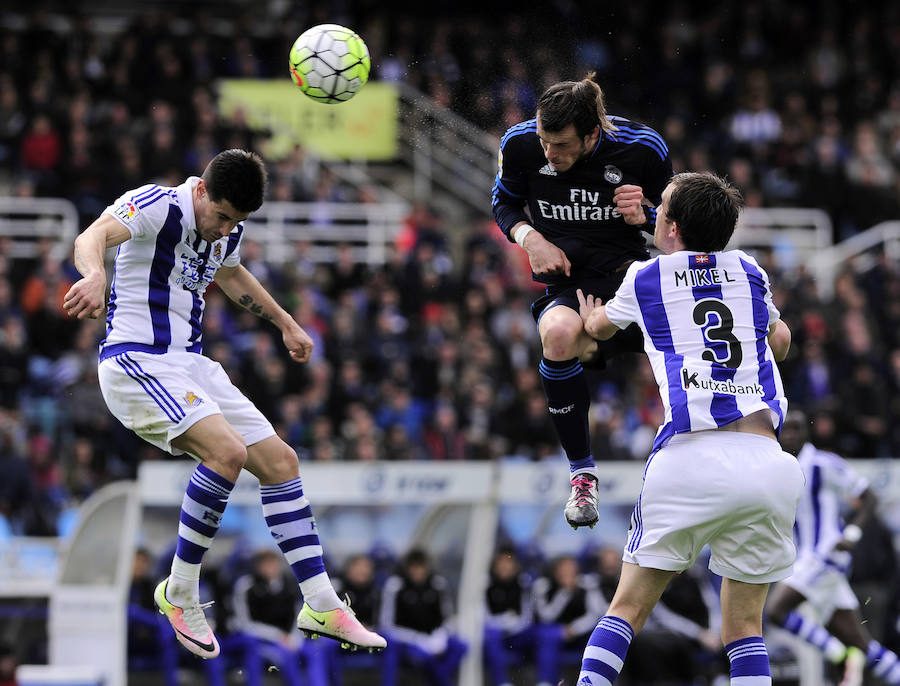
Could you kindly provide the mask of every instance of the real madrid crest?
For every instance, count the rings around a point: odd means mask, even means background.
[[[623,176],[622,170],[613,165],[606,165],[604,172],[604,179],[611,184],[616,185],[622,182]]]

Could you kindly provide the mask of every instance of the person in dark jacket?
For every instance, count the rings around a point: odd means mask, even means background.
[[[386,651],[382,686],[395,686],[400,663],[405,663],[426,673],[430,684],[437,686],[450,686],[455,683],[455,675],[468,646],[452,630],[452,604],[448,582],[433,571],[428,555],[422,549],[412,549],[407,553],[397,574],[387,579],[383,590],[379,627],[390,635]]]
[[[496,552],[491,566],[490,581],[486,593],[486,613],[484,639],[484,657],[490,682],[494,686],[510,686],[509,667],[514,664],[522,663],[533,654],[536,636],[533,618],[533,606],[529,578],[522,571],[520,562],[513,549],[501,548]]]

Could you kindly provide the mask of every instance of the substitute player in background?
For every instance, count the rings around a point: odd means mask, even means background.
[[[806,485],[798,511],[794,530],[798,556],[792,576],[774,588],[767,607],[767,616],[771,621],[819,648],[830,662],[838,663],[843,660],[845,668],[841,686],[860,686],[863,681],[863,671],[866,666],[887,685],[900,686],[900,659],[872,638],[864,627],[858,612],[859,602],[847,579],[852,559],[852,551],[862,536],[862,528],[875,509],[877,500],[866,479],[853,470],[847,462],[835,454],[819,450],[808,441],[807,419],[802,412],[792,411],[787,414],[781,436],[781,444],[786,451],[795,455],[805,476]],[[794,610],[805,600],[816,609],[825,627]],[[848,505],[852,511],[846,526],[841,513]]]
[[[154,600],[187,650],[206,659],[219,655],[219,645],[203,614],[198,588],[201,559],[210,546],[241,468],[259,478],[263,513],[272,534],[295,573],[305,602],[296,621],[299,629],[365,648],[384,648],[386,640],[363,627],[336,594],[325,570],[315,522],[300,481],[297,455],[279,438],[266,418],[231,383],[222,366],[201,354],[201,325],[205,290],[213,280],[231,300],[278,327],[293,360],[306,363],[312,350],[312,339],[240,263],[239,250],[246,218],[262,205],[267,174],[260,156],[237,149],[218,153],[201,175],[172,188],[149,184],[124,194],[75,240],[74,259],[82,278],[66,294],[63,305],[71,317],[96,318],[104,308],[106,287],[105,250],[119,245],[109,297],[106,334],[100,345],[99,377],[102,394],[112,414],[145,440],[175,455],[187,453],[200,460],[187,486],[181,511],[177,546],[169,577],[157,586]]]
[[[623,556],[622,575],[608,611],[594,629],[584,653],[578,686],[609,686],[619,674],[634,634],[641,629],[672,577],[690,567],[706,544],[710,544],[710,569],[721,576],[722,637],[731,665],[731,684],[745,686],[771,685],[768,656],[762,636],[762,615],[768,584],[789,577],[795,556],[791,529],[804,478],[794,457],[783,452],[775,437],[788,407],[775,361],[784,359],[790,344],[790,332],[773,303],[767,276],[752,257],[740,251],[723,251],[735,228],[742,199],[738,191],[713,174],[677,174],[664,190],[656,219],[654,242],[666,255],[631,265],[614,298],[603,307],[593,296],[577,292],[587,334],[608,340],[617,330],[638,322],[666,411],[648,462]]]
[[[511,127],[501,139],[498,174],[492,193],[493,214],[504,234],[527,252],[535,281],[547,284],[546,293],[532,304],[532,313],[537,322],[543,353],[539,369],[551,416],[570,464],[571,494],[565,509],[566,520],[574,528],[597,523],[597,473],[590,447],[588,414],[591,397],[582,363],[604,368],[606,358],[624,351],[641,352],[640,329],[635,326],[602,343],[585,335],[575,294],[576,288],[605,300],[611,298],[631,263],[649,258],[642,230],[652,234],[656,203],[673,172],[666,144],[658,133],[646,126],[606,113],[603,93],[591,74],[581,81],[556,83],[540,96],[536,118]]]

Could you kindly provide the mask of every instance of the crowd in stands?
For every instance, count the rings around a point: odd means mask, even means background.
[[[496,137],[508,126],[532,115],[536,96],[547,83],[596,70],[613,112],[647,121],[667,138],[676,170],[716,169],[740,185],[750,205],[801,205],[827,208],[839,239],[900,215],[900,6],[886,1],[853,8],[834,2],[819,7],[728,0],[697,16],[686,3],[667,4],[660,15],[649,1],[588,12],[584,3],[550,3],[527,19],[510,8],[503,23],[467,10],[426,23],[413,12],[348,3],[328,14],[304,4],[272,3],[266,13],[234,5],[234,17],[211,12],[203,5],[182,14],[149,10],[119,24],[97,22],[59,6],[0,13],[0,180],[9,195],[66,197],[77,206],[84,227],[123,191],[151,180],[176,185],[226,147],[258,148],[262,137],[241,121],[221,121],[214,104],[217,77],[285,77],[287,45],[307,25],[336,20],[357,28],[370,45],[376,79],[408,81]],[[522,255],[486,218],[459,227],[426,205],[416,205],[386,263],[373,269],[355,263],[345,248],[331,264],[312,264],[299,243],[296,257],[278,265],[265,262],[251,235],[244,242],[243,263],[288,307],[317,343],[313,360],[303,367],[289,362],[274,328],[229,304],[214,287],[207,292],[204,345],[305,460],[491,460],[510,455],[537,460],[560,452],[537,375],[538,343],[528,304],[536,294]],[[104,324],[68,320],[60,308],[61,296],[79,274],[40,241],[34,258],[19,258],[0,240],[0,523],[20,534],[55,534],[57,514],[112,479],[133,476],[140,460],[166,457],[127,432],[107,413],[96,381],[96,345]],[[781,367],[790,400],[814,417],[814,442],[848,457],[897,456],[900,447],[900,268],[883,253],[863,272],[848,263],[835,280],[834,296],[826,300],[805,267],[764,251],[758,255],[772,278],[777,303],[795,335],[791,356]],[[644,459],[661,418],[662,406],[647,361],[636,355],[619,358],[595,378],[592,418],[593,453],[597,459]],[[270,160],[270,198],[284,200],[366,200],[366,191],[347,186],[298,147],[284,160]]]
[[[710,168],[729,175],[753,205],[794,204],[828,207],[839,238],[897,216],[900,158],[900,10],[889,2],[855,10],[831,3],[821,12],[798,6],[726,2],[698,17],[677,2],[648,24],[649,5],[638,1],[620,9],[608,34],[594,33],[576,3],[549,6],[541,28],[514,16],[504,23],[505,41],[492,40],[497,28],[472,13],[425,24],[387,10],[344,17],[365,35],[374,58],[374,78],[408,81],[495,135],[532,112],[536,95],[545,84],[596,68],[613,110],[650,122],[667,137],[676,170]],[[311,264],[301,243],[294,258],[278,265],[265,262],[251,235],[244,243],[243,262],[293,313],[317,343],[309,366],[291,364],[271,326],[234,307],[214,287],[207,292],[204,345],[305,460],[492,459],[514,454],[537,460],[560,451],[537,376],[538,343],[528,307],[535,294],[523,256],[486,218],[457,227],[425,205],[416,205],[385,264],[372,269],[353,262],[349,248],[340,249],[333,264]],[[256,15],[214,16],[201,7],[192,15],[148,11],[112,31],[102,32],[83,15],[52,13],[41,6],[28,13],[4,15],[0,30],[0,166],[11,194],[67,197],[77,206],[84,227],[124,190],[153,179],[175,185],[224,147],[258,147],[260,136],[243,122],[220,120],[215,105],[214,79],[225,76],[280,77],[285,43],[303,25],[338,19],[293,7],[270,26]],[[132,476],[139,460],[165,457],[121,428],[107,413],[98,389],[95,363],[102,322],[70,322],[59,307],[62,295],[79,275],[69,260],[53,259],[48,240],[28,260],[13,255],[8,241],[0,241],[0,514],[14,533],[53,534],[56,514],[111,479]],[[814,441],[847,457],[896,456],[900,450],[900,269],[883,253],[865,272],[846,265],[827,301],[804,266],[761,252],[783,315],[795,334],[792,352],[782,369],[790,400],[814,417]],[[596,459],[641,459],[646,455],[663,409],[645,359],[626,355],[597,375],[591,419]],[[298,147],[289,157],[270,161],[272,198],[284,200],[366,200],[366,191],[347,186]],[[809,37],[798,54],[794,35],[802,29]],[[489,45],[509,45],[490,59]]]

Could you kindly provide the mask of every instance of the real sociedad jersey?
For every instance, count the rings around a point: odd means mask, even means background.
[[[798,454],[797,459],[805,477],[805,489],[797,511],[794,527],[795,543],[799,556],[812,555],[843,571],[847,571],[851,560],[851,553],[847,551],[835,551],[834,546],[843,539],[842,507],[849,501],[860,496],[869,486],[868,481],[852,469],[848,463],[836,454],[820,450],[808,442]]]
[[[178,187],[146,185],[124,194],[105,210],[129,230],[132,238],[118,246],[108,305],[106,334],[100,345],[100,360],[125,351],[160,353],[171,351],[201,352],[201,323],[204,307],[203,294],[219,267],[239,265],[239,248],[244,226],[239,223],[230,234],[210,244],[197,233],[191,191],[200,179],[192,176]]]
[[[665,419],[656,436],[654,451],[664,446],[674,434],[717,428],[760,410],[771,409],[774,428],[780,429],[787,406],[780,375],[767,340],[769,327],[781,317],[773,303],[767,274],[752,257],[740,250],[707,254],[683,251],[632,264],[614,298],[606,304],[606,313],[612,323],[621,329],[636,321],[643,331],[645,350],[650,360],[665,409]]]
[[[559,274],[536,275],[534,280],[555,284],[590,276],[593,272],[608,272],[630,260],[645,260],[650,256],[640,227],[628,225],[617,211],[613,199],[615,188],[624,184],[640,185],[645,196],[656,206],[660,203],[662,192],[672,176],[672,167],[667,146],[661,136],[650,127],[620,117],[610,116],[609,120],[617,127],[616,131],[602,133],[594,149],[565,172],[558,172],[549,165],[538,138],[536,118],[511,127],[501,139],[498,172],[492,192],[492,210],[497,223],[511,242],[510,230],[518,222],[527,221],[547,239],[564,251],[572,266],[571,279]],[[652,234],[656,209],[652,209],[646,230]]]

